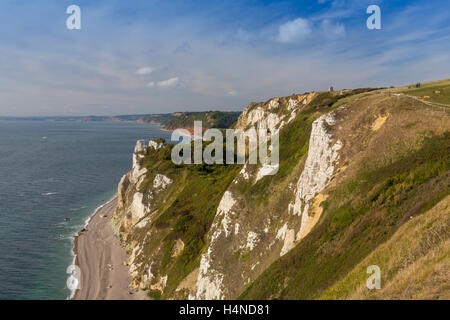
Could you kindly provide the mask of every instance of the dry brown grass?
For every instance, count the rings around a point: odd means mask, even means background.
[[[450,196],[448,196],[423,215],[410,220],[397,230],[390,240],[379,247],[360,263],[343,279],[322,294],[321,298],[326,299],[450,299]],[[366,281],[369,276],[366,272],[367,267],[371,265],[378,265],[381,269],[382,288],[378,290],[369,290],[366,286]]]
[[[389,164],[411,152],[420,149],[424,138],[428,136],[439,135],[450,130],[450,115],[442,111],[427,109],[412,105],[395,97],[385,96],[374,94],[368,94],[361,98],[344,105],[336,111],[339,121],[338,126],[331,128],[335,135],[343,142],[344,146],[340,152],[340,163],[348,167],[345,171],[345,178],[352,178],[363,161],[367,168],[375,169]],[[336,177],[340,180],[344,177]]]

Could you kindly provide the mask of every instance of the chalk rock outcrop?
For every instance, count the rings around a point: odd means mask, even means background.
[[[271,100],[265,105],[261,105],[254,108],[247,108],[240,117],[238,121],[237,127],[241,129],[246,130],[251,127],[254,127],[258,129],[264,129],[274,131],[281,120],[285,118],[285,115],[279,115],[273,111],[278,107],[279,103],[273,101],[275,100]]]
[[[172,184],[173,180],[164,175],[160,174],[157,174],[153,182],[153,188],[155,192],[158,192],[165,189],[166,188],[171,184]]]
[[[223,288],[222,284],[224,275],[222,273],[219,265],[212,266],[214,258],[212,255],[213,248],[220,239],[222,237],[228,237],[231,232],[231,217],[235,213],[231,210],[236,203],[231,192],[226,191],[217,209],[217,213],[212,226],[211,230],[214,230],[210,239],[210,244],[206,253],[202,255],[200,266],[200,270],[197,281],[197,292],[195,296],[191,296],[190,298],[211,300],[212,299],[223,299]]]
[[[150,140],[149,145],[149,147],[154,149],[155,150],[161,149],[164,146],[164,142],[155,140]]]
[[[143,151],[145,148],[145,140],[138,140],[136,143],[134,151],[134,153],[138,153]]]
[[[147,148],[144,140],[138,140],[134,150],[132,167],[130,171],[122,177],[118,185],[118,206],[112,221],[112,225],[117,235],[120,233],[119,229],[128,230],[135,226],[142,229],[150,220],[144,218],[153,211],[152,210],[151,201],[154,195],[160,192],[172,183],[172,180],[166,176],[161,174],[156,175],[153,182],[153,190],[145,194],[141,190],[142,183],[147,176],[148,170],[141,164],[146,155],[141,153]],[[149,142],[149,147],[155,150],[162,148],[164,145],[162,141],[153,141]],[[121,234],[127,234],[125,231]]]
[[[294,246],[295,242],[303,238],[306,231],[311,229],[310,225],[313,219],[309,211],[311,203],[315,196],[321,192],[326,187],[333,175],[339,156],[338,152],[342,147],[342,143],[338,140],[333,144],[333,137],[328,131],[327,126],[334,126],[336,121],[333,114],[329,113],[321,116],[313,123],[310,139],[309,150],[304,169],[298,181],[296,188],[295,198],[293,202],[289,204],[289,209],[292,214],[301,216],[301,223],[300,230],[294,238],[293,233],[287,232],[284,241],[284,245],[280,255],[285,254]]]

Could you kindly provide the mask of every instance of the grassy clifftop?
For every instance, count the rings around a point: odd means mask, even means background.
[[[403,95],[411,96],[425,103],[432,105],[444,106],[450,109],[450,79],[445,79],[447,80],[442,80],[423,83],[418,84],[399,87],[385,90],[389,92],[399,93]]]

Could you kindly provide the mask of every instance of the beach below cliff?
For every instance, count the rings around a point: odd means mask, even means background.
[[[87,225],[74,239],[74,244],[75,264],[81,269],[80,282],[80,288],[74,293],[73,300],[141,300],[148,299],[146,293],[142,291],[136,292],[128,287],[131,279],[128,273],[128,268],[125,264],[127,257],[125,250],[121,247],[119,239],[115,237],[111,226],[109,222],[117,205],[117,197],[99,208],[89,221]]]

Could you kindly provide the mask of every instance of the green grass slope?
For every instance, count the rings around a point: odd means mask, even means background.
[[[422,215],[411,219],[396,231],[394,235],[388,241],[377,248],[361,262],[342,280],[323,292],[320,299],[381,299],[385,298],[400,299],[450,299],[450,284],[448,280],[450,273],[450,217],[450,196],[448,196]],[[366,284],[367,276],[367,268],[371,265],[379,265],[381,272],[382,289],[378,290],[368,290]]]

